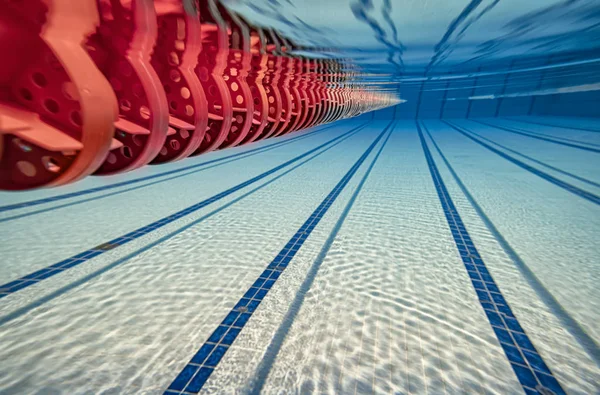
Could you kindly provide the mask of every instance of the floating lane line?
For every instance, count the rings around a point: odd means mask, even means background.
[[[332,124],[304,134],[285,140],[272,143],[272,144],[255,148],[245,151],[204,162],[147,176],[112,184],[54,196],[18,203],[8,205],[0,206],[0,212],[10,211],[62,200],[76,197],[139,183],[157,178],[179,173],[189,170],[201,168],[212,164],[224,162],[228,163],[234,159],[242,159],[251,154],[259,153],[291,143],[322,132],[335,126],[341,126],[338,124]]]
[[[206,214],[180,227],[117,259],[108,264],[65,285],[21,307],[16,309],[5,315],[0,317],[0,326],[16,319],[68,292],[123,264],[149,250],[197,225],[234,205],[280,179],[309,162],[325,153],[349,138],[359,132],[363,128],[360,128],[352,132],[346,133],[344,137],[326,148],[307,157],[293,166],[224,204],[219,206]]]
[[[295,163],[317,151],[345,137],[349,134],[359,130],[365,127],[368,123],[364,123],[339,136],[334,138],[263,173],[211,197],[177,212],[167,217],[158,220],[115,239],[108,241],[88,250],[10,282],[0,286],[0,299],[8,295],[19,291],[71,268],[79,265],[108,251],[128,243],[164,226],[203,208],[263,179],[268,176]]]
[[[199,392],[224,356],[252,315],[294,257],[305,241],[375,147],[392,125],[393,119],[376,138],[373,142],[314,211],[310,216],[237,303],[179,374],[164,393],[165,395],[186,394],[195,394]]]
[[[579,144],[563,141],[533,133],[534,132],[526,132],[510,127],[503,126],[495,124],[491,124],[480,120],[471,119],[471,121],[490,127],[496,128],[502,130],[506,132],[515,134],[556,144],[569,147],[592,152],[596,153],[600,153],[600,149]]]
[[[592,193],[572,185],[531,166],[499,150],[469,134],[469,130],[465,128],[455,125],[449,121],[441,120],[445,123],[461,134],[505,159],[539,177],[563,189],[587,200],[595,204],[600,205],[600,197]]]
[[[170,171],[133,180],[129,183],[137,184],[140,181],[146,181],[149,179],[153,179],[159,176],[170,175],[174,173],[179,173],[183,170],[190,170],[181,174],[177,174],[170,177],[158,179],[158,180],[105,194],[54,206],[43,208],[36,210],[1,218],[0,223],[23,218],[64,208],[70,207],[141,189],[154,185],[180,178],[244,159],[273,150],[308,137],[314,133],[325,131],[323,129],[310,133],[264,147],[260,147],[255,149],[206,162]],[[122,186],[130,182],[126,181],[125,182],[113,184],[99,188],[110,189]],[[89,190],[85,190],[86,194],[96,192],[97,187]],[[66,194],[64,199],[72,197],[71,194]]]
[[[425,140],[418,120],[416,126],[432,179],[435,187],[454,241],[481,305],[511,366],[523,388],[526,394],[550,394],[549,390],[556,395],[567,395],[560,385],[522,328],[487,268],[472,240],[461,218],[445,185]]]

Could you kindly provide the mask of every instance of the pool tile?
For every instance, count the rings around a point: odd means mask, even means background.
[[[222,346],[220,345],[215,347],[215,348],[207,359],[204,363],[204,366],[211,367],[215,367],[220,361],[226,352],[228,348],[229,347]]]
[[[199,369],[200,367],[191,365],[186,365],[177,377],[171,384],[168,389],[180,391],[184,390],[185,386],[187,385],[190,380]]]
[[[204,344],[192,359],[191,362],[195,364],[202,365],[206,360],[215,347],[215,345],[213,344]]]
[[[501,343],[505,343],[509,345],[514,345],[513,339],[511,338],[510,333],[506,330],[501,328],[495,327],[493,327],[493,329]]]
[[[230,345],[234,342],[241,330],[241,328],[236,328],[232,327],[223,338],[220,343],[226,345]]]
[[[211,335],[207,341],[213,343],[219,343],[229,328],[226,326],[220,325]]]
[[[566,395],[565,391],[562,388],[557,380],[552,376],[540,373],[536,375],[543,386],[551,390],[557,395]]]
[[[235,327],[243,327],[247,323],[251,316],[251,314],[249,313],[242,313],[233,325]]]
[[[208,368],[203,366],[194,377],[187,387],[185,389],[186,392],[193,393],[198,393],[201,389],[212,373],[214,369]]]
[[[528,351],[523,349],[523,353],[528,362],[531,367],[539,372],[544,373],[550,375],[552,374],[542,359],[540,355],[536,352]]]
[[[522,365],[526,365],[526,362],[522,355],[517,347],[508,345],[509,344],[503,344],[502,347],[506,354],[509,361],[515,363],[521,364]]]
[[[538,385],[536,378],[533,374],[528,368],[521,366],[517,364],[511,363],[514,371],[522,385],[534,388]]]
[[[231,311],[222,322],[221,326],[222,325],[231,326],[237,319],[241,313],[236,311]]]

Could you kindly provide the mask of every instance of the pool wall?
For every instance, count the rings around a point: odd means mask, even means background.
[[[404,77],[399,89],[400,96],[405,102],[398,105],[397,109],[391,108],[381,110],[374,115],[374,119],[387,119],[394,116],[403,119],[412,119],[467,118],[539,115],[590,117],[599,117],[600,88],[596,79],[600,60],[597,53],[585,52],[574,52],[533,58],[513,60],[508,59],[477,65],[470,61],[441,72],[441,78],[431,77],[425,81],[425,74],[419,75],[415,73]]]

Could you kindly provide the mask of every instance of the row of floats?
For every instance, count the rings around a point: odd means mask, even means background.
[[[293,43],[272,29],[254,26],[215,0],[0,0],[0,190],[19,190],[64,185],[90,175],[109,175],[133,170],[145,165],[164,163],[282,135],[391,105],[397,99],[358,83],[356,68],[342,60],[299,56]]]

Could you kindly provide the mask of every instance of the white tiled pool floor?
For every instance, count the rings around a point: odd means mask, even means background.
[[[431,174],[438,171],[465,229],[517,320],[556,380],[568,394],[600,394],[600,326],[600,243],[599,170],[600,121],[534,117],[505,119],[421,121],[419,125],[436,170],[426,158],[416,121],[348,120],[316,133],[312,131],[108,178],[90,178],[66,188],[0,195],[0,284],[21,281],[4,289],[0,302],[0,394],[56,394],[161,394],[170,387],[203,345],[211,346],[211,335],[249,289],[299,231],[303,242],[280,276],[230,346],[202,386],[200,393],[250,393],[523,394],[525,373],[517,375],[464,265]],[[177,213],[182,213],[92,257],[75,260],[58,270],[43,269]],[[324,200],[331,202],[318,213],[319,223],[302,234],[303,225]],[[38,201],[72,192],[80,194],[62,199]],[[272,173],[270,169],[298,157],[294,162]],[[33,282],[22,277],[41,270]],[[592,131],[568,129],[568,125],[587,128]],[[192,392],[192,377],[185,391]]]

